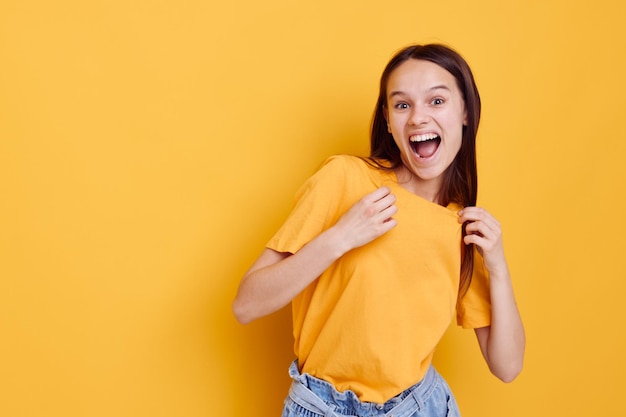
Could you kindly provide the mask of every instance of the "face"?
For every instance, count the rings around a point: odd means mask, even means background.
[[[388,128],[400,150],[404,166],[413,174],[410,186],[419,194],[432,200],[439,190],[442,175],[455,158],[461,146],[463,126],[468,119],[463,99],[455,78],[446,70],[434,63],[423,60],[409,59],[400,65],[391,73],[387,85],[387,104],[385,112]]]

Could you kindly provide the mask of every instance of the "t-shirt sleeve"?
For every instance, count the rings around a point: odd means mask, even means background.
[[[489,326],[491,323],[491,303],[489,281],[488,273],[484,266],[482,257],[476,249],[474,255],[474,266],[472,280],[470,286],[465,294],[459,301],[457,307],[457,324],[467,329],[471,329]]]
[[[268,248],[281,252],[294,253],[335,223],[342,208],[338,206],[341,199],[337,196],[345,189],[346,177],[346,157],[335,157],[328,158],[319,170],[303,184],[297,192],[295,198],[295,203],[292,211],[283,225],[267,244]]]

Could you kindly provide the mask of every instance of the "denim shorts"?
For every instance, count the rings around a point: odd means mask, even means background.
[[[305,373],[300,374],[296,360],[290,365],[289,374],[293,380],[288,396],[285,401],[282,417],[341,417],[345,416],[370,417],[460,417],[458,407],[448,385],[431,365],[424,378],[418,383],[382,404],[370,402],[361,402],[353,391],[338,392],[332,384]]]

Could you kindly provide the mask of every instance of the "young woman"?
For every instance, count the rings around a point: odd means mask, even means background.
[[[455,314],[459,325],[474,329],[483,355],[492,373],[504,381],[512,381],[522,369],[525,340],[503,248],[500,223],[487,211],[476,206],[477,181],[475,141],[480,117],[480,99],[471,70],[463,58],[450,48],[436,44],[408,46],[394,56],[383,71],[372,127],[370,158],[339,156],[329,158],[320,170],[307,181],[298,192],[294,210],[241,281],[233,306],[238,321],[245,323],[271,313],[292,302],[296,360],[289,369],[293,381],[282,416],[459,416],[458,408],[448,386],[431,365],[434,350]]]

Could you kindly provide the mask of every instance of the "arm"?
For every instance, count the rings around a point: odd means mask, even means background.
[[[464,244],[475,244],[483,257],[485,267],[489,273],[492,310],[491,326],[474,329],[483,355],[492,373],[505,382],[512,382],[522,370],[525,346],[525,333],[515,299],[511,280],[503,248],[500,225],[496,219],[484,209],[475,207],[468,207],[460,211],[459,221],[463,223],[468,222],[466,229],[467,234],[464,238]]]
[[[364,245],[385,233],[395,226],[396,222],[392,217],[397,211],[395,204],[395,197],[386,186],[381,188],[365,196],[346,212],[337,223],[316,237],[294,254],[282,253],[266,248],[250,269],[243,277],[233,304],[233,310],[238,322],[247,323],[276,311],[286,305],[298,294],[323,273],[333,262],[352,249]]]

